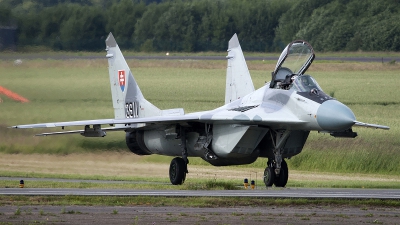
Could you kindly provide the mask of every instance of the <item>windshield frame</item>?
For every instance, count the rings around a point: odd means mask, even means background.
[[[294,77],[294,79],[292,85],[290,89],[292,89],[298,92],[310,92],[314,89],[316,89],[318,91],[323,91],[322,89],[317,82],[312,76],[308,75],[301,75],[303,76],[298,76]]]

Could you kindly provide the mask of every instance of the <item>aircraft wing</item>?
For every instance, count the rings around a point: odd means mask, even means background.
[[[390,128],[391,127],[375,124],[370,124],[362,122],[356,121],[355,120],[355,124],[353,126],[367,127],[369,128],[382,129],[389,130]]]
[[[12,126],[11,128],[23,129],[36,128],[48,128],[63,127],[61,128],[72,126],[85,126],[85,130],[78,130],[55,132],[44,133],[36,134],[36,136],[63,135],[61,134],[74,134],[79,133],[84,136],[91,137],[102,137],[106,135],[105,131],[119,131],[123,130],[140,128],[151,125],[160,124],[181,123],[199,119],[199,117],[194,115],[184,115],[182,116],[159,116],[139,118],[115,119],[84,120],[80,121],[57,122],[20,125]],[[108,125],[112,127],[102,128],[101,129],[101,125]],[[114,125],[123,125],[121,126],[117,126],[113,127]],[[94,128],[90,128],[91,125]]]
[[[78,130],[55,132],[37,134],[37,136],[59,135],[64,134],[74,134],[79,133],[85,136],[90,136],[89,132],[95,132],[94,137],[105,136],[104,131],[117,131],[131,129],[142,128],[147,126],[167,124],[186,123],[191,121],[195,121],[205,123],[220,123],[245,124],[249,125],[256,124],[275,127],[299,125],[305,122],[289,116],[279,116],[271,114],[262,118],[261,117],[250,119],[249,117],[241,116],[242,114],[238,112],[226,112],[218,113],[202,112],[177,116],[158,116],[138,118],[114,119],[108,119],[88,120],[61,122],[45,123],[18,125],[12,126],[11,128],[21,129],[36,128],[48,128],[63,127],[61,128],[72,126],[85,126],[85,130]],[[102,125],[112,126],[105,128],[101,128]],[[89,127],[93,125],[93,129]]]
[[[196,115],[192,115],[188,115],[178,116],[159,116],[139,118],[115,119],[110,119],[88,120],[74,121],[64,122],[42,123],[35,124],[17,125],[10,127],[13,128],[20,128],[24,129],[29,128],[45,128],[64,127],[71,126],[102,125],[106,125],[127,124],[150,123],[170,123],[184,121],[197,120],[200,118]]]
[[[52,132],[36,134],[35,136],[44,136],[57,135],[72,134],[76,134],[78,133],[84,136],[85,130],[72,130],[70,131]],[[108,127],[106,128],[101,128],[102,131],[116,131],[125,130],[128,128],[124,127]]]

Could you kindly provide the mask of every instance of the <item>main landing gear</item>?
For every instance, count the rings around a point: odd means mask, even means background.
[[[169,174],[170,180],[173,185],[179,185],[183,184],[186,178],[186,174],[188,173],[187,164],[189,163],[187,150],[186,143],[186,133],[184,128],[180,127],[181,148],[182,150],[182,158],[178,157],[174,158],[171,162],[169,170]]]
[[[169,174],[170,180],[173,185],[180,185],[184,183],[186,177],[187,169],[187,165],[183,159],[179,157],[175,157],[171,162],[169,170]]]

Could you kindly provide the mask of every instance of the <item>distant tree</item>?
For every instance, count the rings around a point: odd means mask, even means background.
[[[156,41],[158,45],[157,47],[161,50],[169,51],[173,50],[178,51],[189,51],[193,50],[193,43],[197,25],[195,24],[193,6],[189,3],[184,2],[180,3],[175,3],[169,7],[167,11],[162,14],[159,19],[155,25],[155,31]]]
[[[61,29],[65,23],[73,14],[74,10],[77,10],[80,6],[68,4],[60,4],[52,7],[48,7],[41,11],[40,16],[41,25],[40,28],[40,33],[39,37],[43,42],[43,44],[51,47],[54,49],[61,49],[62,45],[60,41]]]
[[[280,19],[279,24],[276,30],[276,35],[275,39],[286,42],[296,39],[304,39],[310,42],[316,50],[323,51],[363,50],[370,51],[399,51],[398,42],[400,38],[400,22],[399,18],[400,10],[400,3],[396,0],[381,1],[365,0],[304,0],[296,2]]]
[[[18,5],[19,1],[10,1],[11,7],[12,5],[12,10],[15,16],[16,15],[22,16],[25,14],[36,13],[40,12],[43,8],[40,3],[37,2],[33,0],[24,0],[19,4]]]
[[[134,31],[135,33],[135,27],[137,22],[142,16],[146,9],[146,6],[144,2],[135,1],[129,0],[122,0],[119,2],[115,2],[107,12],[107,21],[106,28],[107,32],[112,32],[117,39],[118,37],[119,45],[128,48],[134,47],[132,42]]]
[[[39,17],[38,17],[36,13],[28,13],[23,17],[18,17],[17,20],[18,21],[17,36],[18,44],[21,45],[42,45],[43,43],[39,38],[39,36],[41,32],[41,21]]]
[[[306,40],[311,43],[315,49],[325,49],[326,47],[324,45],[329,35],[333,30],[338,27],[333,27],[334,22],[337,21],[338,15],[340,15],[340,11],[344,6],[337,1],[332,1],[332,2],[318,8],[313,11],[311,15],[307,20],[302,22],[297,33],[294,35],[293,39],[302,39]]]
[[[295,39],[304,39],[312,44],[317,51],[365,50],[370,51],[400,51],[400,6],[398,0],[377,1],[373,0],[300,0],[296,1],[286,0],[0,0],[0,23],[6,21],[11,15],[18,20],[18,43],[24,45],[31,44],[46,45],[54,49],[77,50],[101,49],[101,41],[110,31],[117,37],[120,47],[148,51],[222,51],[226,50],[228,40],[237,32],[244,51],[280,51],[289,42]]]
[[[4,5],[5,6],[1,5],[0,6],[0,26],[2,25],[6,26],[7,24],[8,26],[12,19],[12,17],[11,8]]]
[[[167,11],[171,5],[170,3],[165,3],[161,4],[151,4],[146,6],[146,10],[143,14],[141,18],[139,18],[136,24],[134,34],[132,41],[136,47],[143,45],[141,44],[146,44],[142,50],[147,51],[152,51],[161,50],[156,46],[160,45],[155,41],[156,37],[156,29],[155,25],[158,21],[162,14]],[[161,39],[157,39],[158,41]]]
[[[70,50],[100,50],[104,44],[105,36],[106,35],[105,28],[105,19],[103,13],[101,9],[96,7],[83,6],[74,6],[71,16],[63,23],[60,32],[60,38],[61,44],[63,49]]]
[[[12,8],[23,3],[25,1],[23,0],[0,0],[0,4],[3,8],[4,7]]]
[[[219,1],[205,0],[198,3],[203,5],[201,7],[203,15],[199,22],[198,30],[198,35],[197,39],[199,43],[198,50],[203,51],[218,51],[225,50],[227,46],[225,41],[222,40],[225,38],[225,30],[229,20],[228,16],[226,14],[228,7],[227,1]]]
[[[331,2],[333,0],[304,0],[300,1],[292,1],[292,5],[290,9],[283,13],[279,20],[279,24],[276,29],[276,33],[275,42],[277,43],[279,42],[288,43],[294,39],[298,33],[304,26],[310,18],[314,10]]]

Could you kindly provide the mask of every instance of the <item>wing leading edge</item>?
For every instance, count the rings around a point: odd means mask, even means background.
[[[139,118],[114,119],[108,119],[90,120],[72,121],[64,122],[42,123],[34,124],[18,125],[10,127],[12,128],[20,128],[24,129],[31,128],[43,128],[66,127],[70,126],[105,125],[109,125],[111,126],[119,124],[126,124],[151,123],[172,123],[188,121],[193,120],[197,120],[200,118],[196,115],[187,114],[189,115],[177,116],[159,116]]]
[[[131,129],[143,128],[155,125],[181,124],[185,124],[188,122],[193,122],[208,123],[212,124],[217,123],[246,124],[250,125],[255,124],[274,127],[279,126],[291,126],[305,123],[305,121],[299,120],[292,117],[278,118],[272,115],[267,117],[255,117],[251,119],[247,117],[242,117],[237,115],[242,115],[241,113],[217,114],[206,112],[189,114],[178,116],[159,116],[139,118],[113,119],[86,120],[62,122],[44,123],[20,125],[12,126],[11,128],[21,129],[38,128],[52,128],[61,127],[80,126],[84,126],[85,130],[79,130],[55,132],[37,134],[37,136],[42,136],[79,133],[85,136],[91,136],[83,134],[86,132],[121,131]],[[95,137],[101,137],[106,135],[95,134]],[[101,128],[102,125],[112,126],[105,128]],[[93,129],[89,127],[93,125]]]

